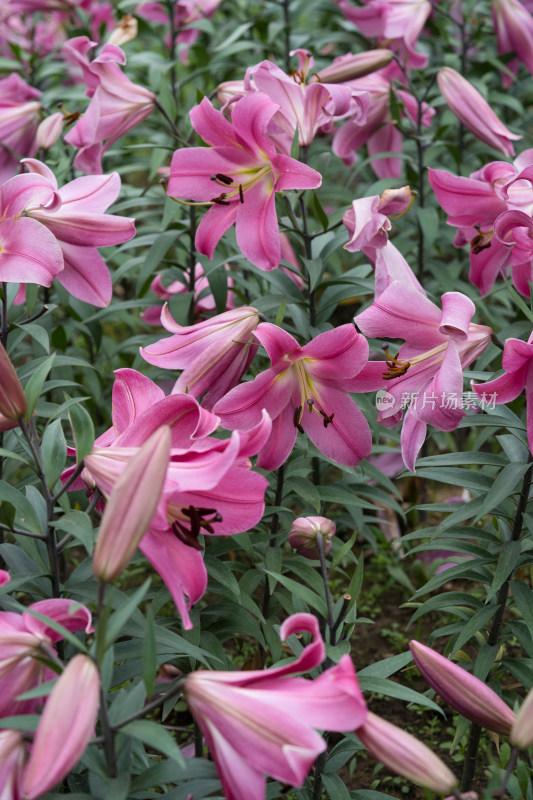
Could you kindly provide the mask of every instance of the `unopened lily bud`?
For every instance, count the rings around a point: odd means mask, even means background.
[[[369,712],[363,725],[356,729],[357,736],[365,747],[375,759],[397,774],[432,791],[444,794],[453,790],[457,783],[457,779],[441,759],[424,744],[407,732],[374,714]]]
[[[292,524],[289,536],[289,544],[301,555],[310,559],[315,559],[319,558],[319,552],[317,544],[317,534],[322,536],[324,554],[327,555],[331,548],[331,540],[335,534],[336,528],[335,524],[329,519],[321,516],[310,516],[312,517],[296,518]]]
[[[99,707],[100,686],[99,675],[96,665],[87,655],[78,654],[70,661],[58,680],[47,700],[37,729],[28,763],[24,771],[21,782],[21,796],[27,800],[33,800],[48,791],[67,775],[81,757],[94,733],[94,729]]]
[[[481,141],[498,150],[509,157],[514,155],[514,148],[511,140],[520,140],[522,136],[510,132],[503,124],[487,102],[471,83],[453,69],[446,67],[439,71],[437,78],[438,86],[448,106],[458,119],[466,127]]]
[[[222,107],[226,106],[230,102],[234,101],[243,96],[246,92],[243,80],[231,80],[222,83],[217,87],[216,96],[217,103]]]
[[[128,462],[115,484],[105,508],[93,556],[93,571],[98,578],[107,582],[115,580],[129,562],[152,520],[162,491],[169,459],[171,438],[170,427],[162,426],[151,436]],[[91,467],[91,455],[85,460],[89,470]]]
[[[314,73],[309,82],[316,81],[323,83],[340,83],[357,79],[374,72],[387,66],[391,61],[393,57],[393,52],[387,49],[375,49],[370,51],[354,55],[350,54],[345,55],[338,58],[329,66],[317,73]]]
[[[416,665],[423,676],[433,689],[453,708],[465,717],[475,723],[497,733],[509,734],[516,718],[515,714],[497,694],[485,683],[461,667],[430,648],[416,641],[410,641],[410,648]]]
[[[25,395],[12,363],[4,348],[0,343],[0,414],[7,423],[15,423],[26,414],[27,406]]]
[[[138,31],[138,23],[136,18],[130,14],[128,14],[122,17],[108,39],[108,44],[113,44],[120,47],[124,44],[136,38]]]
[[[526,697],[520,708],[510,732],[510,741],[511,745],[522,750],[527,750],[533,743],[533,688]]]
[[[36,137],[36,141],[37,149],[42,149],[46,150],[50,149],[60,136],[62,132],[63,122],[63,112],[57,112],[48,117],[41,122],[38,127]]]

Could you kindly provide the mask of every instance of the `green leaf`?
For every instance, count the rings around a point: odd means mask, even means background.
[[[15,523],[16,527],[20,527],[35,533],[42,533],[41,525],[37,514],[32,505],[23,494],[9,484],[0,479],[0,496],[2,500],[12,504],[16,510]]]
[[[350,582],[347,593],[350,597],[347,613],[352,609],[358,598],[362,586],[364,567],[364,559],[360,557]]]
[[[54,527],[70,534],[78,540],[83,545],[89,556],[93,555],[92,554],[94,543],[94,536],[92,523],[88,515],[81,511],[77,510],[73,510],[64,515],[59,519],[50,523]]]
[[[492,605],[481,607],[463,627],[461,632],[453,644],[454,653],[462,648],[470,639],[478,631],[493,617],[497,610],[497,606],[493,604]]]
[[[319,283],[325,268],[325,262],[320,258],[310,259],[306,258],[301,259],[305,266],[309,279],[309,287],[312,292]]]
[[[105,631],[105,649],[107,649],[117,638],[120,635],[125,624],[127,622],[144,598],[149,588],[151,581],[149,577],[128,599],[126,603],[117,610],[108,620]]]
[[[375,663],[358,671],[358,675],[379,678],[387,678],[407,666],[413,659],[411,652],[407,652],[391,657]]]
[[[0,501],[0,523],[7,526],[11,530],[14,526],[15,519],[16,513],[16,509],[12,502],[5,501]]]
[[[55,354],[53,354],[44,360],[35,370],[29,379],[24,390],[27,403],[27,413],[26,418],[29,420],[33,414],[45,380],[53,365],[55,360]]]
[[[286,307],[287,303],[287,296],[283,294],[283,297],[276,315],[274,324],[279,327],[282,325],[285,314]]]
[[[305,501],[315,510],[317,514],[320,513],[321,501],[319,493],[315,485],[310,481],[305,478],[298,476],[294,476],[286,481],[286,491],[294,493],[297,497],[301,498]],[[303,413],[307,413],[305,409]]]
[[[139,740],[175,761],[181,768],[185,767],[185,761],[179,749],[171,735],[159,724],[155,722],[147,720],[136,720],[120,728],[121,732],[127,735]]]
[[[360,684],[362,691],[367,692],[375,692],[388,697],[393,697],[411,703],[415,703],[432,709],[443,715],[442,709],[434,702],[422,694],[400,684],[388,679],[369,676],[362,676],[359,672]]]
[[[86,455],[90,453],[94,446],[95,434],[93,422],[87,410],[80,403],[76,403],[69,408],[68,415],[73,434],[74,442],[76,449],[76,464],[80,463]]]
[[[517,484],[523,477],[529,468],[531,464],[511,462],[499,474],[490,488],[484,500],[476,519],[478,521],[487,514],[504,500],[511,496]]]
[[[142,268],[139,272],[137,280],[136,289],[137,293],[141,295],[144,294],[145,286],[152,278],[162,260],[169,249],[180,235],[179,230],[170,230],[159,233],[150,248],[147,254]]]
[[[55,420],[48,425],[42,438],[41,449],[45,475],[49,487],[54,487],[65,466],[67,450],[66,442],[62,427],[61,420]]]
[[[331,800],[351,800],[351,796],[340,776],[334,774],[324,773],[322,775],[322,781],[327,794]]]
[[[311,209],[315,218],[319,223],[322,227],[325,232],[328,227],[329,223],[329,219],[322,206],[317,194],[314,190],[311,194]]]
[[[276,573],[266,570],[267,574],[273,577],[286,588],[291,592],[302,599],[306,603],[317,611],[323,616],[327,617],[327,610],[325,602],[322,598],[309,588],[279,573]]]
[[[358,533],[357,529],[353,531],[352,535],[348,541],[343,543],[342,547],[338,551],[335,555],[331,563],[331,571],[340,563],[347,553],[351,551],[355,542],[357,538]]]
[[[511,574],[519,565],[519,561],[521,550],[521,543],[518,541],[508,541],[503,544],[503,548],[500,554],[494,575],[492,583],[486,595],[486,602],[488,602],[498,591]]]
[[[521,613],[525,623],[530,631],[533,631],[533,592],[525,583],[520,580],[513,580],[510,585],[513,597],[516,604]]]
[[[11,729],[31,732],[35,732],[40,719],[40,715],[17,715],[19,716],[5,717],[0,720],[0,729]]]

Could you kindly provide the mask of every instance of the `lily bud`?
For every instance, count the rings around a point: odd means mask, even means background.
[[[323,541],[323,546],[324,554],[327,555],[332,547],[331,542],[336,530],[336,526],[330,519],[319,516],[311,516],[313,517],[298,518],[293,521],[289,535],[289,544],[301,555],[310,559],[315,559],[319,558],[319,552],[317,544],[317,536],[321,534]]]
[[[510,132],[503,124],[486,101],[470,82],[453,69],[446,67],[439,71],[437,78],[439,88],[448,106],[457,117],[478,139],[508,156],[514,155],[514,148],[511,140],[520,140],[522,136]]]
[[[387,66],[391,61],[393,57],[393,52],[387,49],[378,49],[380,48],[354,55],[350,54],[339,57],[329,66],[317,73],[314,73],[309,82],[316,81],[323,83],[341,83],[357,79],[374,72]]]
[[[36,138],[37,150],[43,149],[46,150],[50,149],[62,133],[63,121],[63,112],[57,112],[46,118],[40,123],[37,130]]]
[[[38,725],[29,760],[22,777],[21,786],[21,796],[26,800],[33,800],[46,792],[58,783],[75,765],[83,754],[93,733],[99,707],[100,682],[97,667],[89,657],[79,654],[70,661],[58,680],[47,700],[45,707]]]
[[[27,406],[25,395],[12,363],[4,348],[0,343],[0,414],[7,423],[15,423],[26,414]]]
[[[129,461],[117,480],[106,505],[102,519],[93,557],[93,571],[99,579],[109,582],[117,578],[129,562],[151,522],[155,512],[163,486],[169,460],[171,433],[169,426],[162,426],[149,438]],[[86,458],[87,467],[91,468],[91,455]]]
[[[410,647],[416,666],[429,684],[449,705],[472,722],[498,733],[509,734],[516,718],[514,713],[499,696],[482,681],[461,667],[430,648],[416,641],[410,641]]]
[[[457,783],[457,779],[441,759],[424,744],[400,728],[374,714],[369,712],[363,725],[356,729],[357,736],[373,757],[395,773],[434,792],[445,794],[453,790]]]
[[[533,743],[533,688],[526,697],[520,708],[510,732],[510,742],[513,747],[517,747],[521,750],[527,750]]]

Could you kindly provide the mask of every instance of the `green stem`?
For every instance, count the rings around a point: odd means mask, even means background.
[[[285,465],[283,464],[277,469],[277,481],[274,505],[278,507],[282,504]],[[270,597],[268,576],[265,576],[265,581],[262,608],[263,617],[267,618],[270,608]],[[279,516],[276,511],[272,518],[271,523],[269,543],[269,547],[274,547],[276,543],[275,538],[278,531],[279,521]],[[266,658],[266,653],[264,653],[264,658]]]

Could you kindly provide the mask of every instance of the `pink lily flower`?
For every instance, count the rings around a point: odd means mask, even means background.
[[[518,72],[518,61],[522,62],[528,71],[533,75],[533,18],[529,12],[519,0],[492,0],[491,7],[491,13],[497,40],[498,54],[506,54],[512,52],[516,54],[516,58],[506,65],[516,76]],[[513,79],[503,72],[502,79],[504,87],[509,86]]]
[[[363,725],[356,729],[357,736],[365,747],[375,759],[397,774],[440,794],[444,794],[455,789],[458,780],[440,758],[424,744],[409,733],[369,711]]]
[[[17,74],[13,73],[0,81],[0,184],[12,177],[17,173],[19,166],[19,157],[34,156],[37,151],[37,131],[40,120],[41,104],[39,100],[41,92],[31,87]]]
[[[251,92],[232,106],[231,123],[205,99],[189,113],[193,128],[211,148],[185,148],[175,152],[171,164],[168,194],[173,197],[181,197],[205,203],[211,207],[200,223],[196,236],[196,249],[211,259],[216,246],[222,235],[235,223],[237,244],[247,259],[261,269],[270,270],[279,267],[281,256],[274,192],[292,189],[317,188],[321,183],[320,173],[284,154],[277,153],[273,143],[267,136],[267,126],[280,107],[262,92]]]
[[[8,572],[4,570],[0,570],[0,587],[3,586],[9,582],[11,578]]]
[[[384,191],[381,196],[375,196],[360,198],[353,201],[352,206],[343,216],[343,223],[347,228],[351,238],[344,248],[350,252],[362,251],[375,263],[376,251],[384,248],[388,241],[388,233],[392,227],[389,217],[398,217],[403,215],[411,205],[415,196],[408,185],[398,189],[389,189]]]
[[[428,424],[445,431],[455,430],[465,415],[462,405],[463,369],[473,362],[489,344],[492,332],[489,327],[471,323],[475,308],[471,300],[460,292],[450,292],[442,295],[442,311],[428,299],[408,266],[399,262],[396,266],[395,280],[376,273],[376,296],[373,304],[355,318],[357,326],[369,337],[404,338],[405,342],[395,356],[386,351],[389,360],[369,362],[367,367],[350,382],[352,391],[366,391],[378,388],[386,390],[388,403],[379,410],[378,421],[389,426],[401,421],[403,407],[408,407],[403,422],[401,438],[402,457],[407,468],[413,471],[417,456],[425,438]]]
[[[362,413],[348,394],[348,383],[361,371],[368,359],[368,344],[350,323],[321,334],[303,347],[287,332],[269,323],[261,323],[254,334],[266,350],[272,364],[271,368],[259,374],[254,380],[235,387],[214,406],[214,413],[220,416],[223,426],[231,430],[239,428],[248,429],[258,424],[261,418],[262,409],[266,409],[273,421],[271,436],[259,453],[257,466],[270,470],[275,469],[285,462],[293,447],[298,431],[305,433],[322,453],[338,463],[353,466],[370,453],[371,447],[370,429]]]
[[[315,681],[292,675],[318,667],[326,655],[316,618],[301,612],[291,616],[281,625],[280,636],[283,641],[296,632],[304,631],[312,634],[313,640],[292,663],[264,670],[226,672],[201,670],[189,674],[184,681],[185,699],[204,736],[220,776],[226,800],[262,800],[265,795],[265,774],[292,786],[301,786],[319,754],[326,750],[326,744],[316,730],[343,731],[358,728],[365,720],[367,711],[350,657],[345,654],[338,664],[325,671]]]
[[[453,708],[468,719],[497,733],[509,734],[517,716],[498,695],[485,683],[461,667],[425,645],[413,640],[409,644],[416,665],[428,683]]]
[[[216,310],[215,300],[211,292],[208,280],[201,263],[197,262],[194,267],[194,312],[197,317]],[[184,275],[185,283],[177,279],[165,287],[160,274],[155,277],[150,286],[151,291],[158,297],[166,301],[176,294],[188,293],[190,284],[190,270],[185,270]],[[157,305],[148,307],[140,316],[146,324],[156,326],[161,325],[161,318],[162,306]],[[232,310],[235,306],[233,292],[233,278],[228,276],[227,283],[228,287],[226,305],[226,310]],[[230,268],[227,263],[225,268],[228,272]]]
[[[182,617],[185,628],[192,628],[189,608],[203,596],[207,585],[207,575],[198,538],[200,534],[229,535],[249,530],[261,520],[264,510],[264,494],[268,483],[265,478],[251,470],[249,458],[262,447],[270,434],[271,422],[267,415],[263,415],[258,426],[247,432],[235,431],[229,439],[219,440],[209,436],[218,425],[218,417],[201,408],[191,395],[175,394],[168,397],[147,378],[131,369],[117,370],[113,394],[112,427],[96,440],[94,449],[84,462],[89,466],[78,481],[72,484],[72,489],[97,486],[108,498],[128,462],[152,433],[162,425],[169,425],[172,433],[172,449],[162,495],[149,529],[138,546],[165,582]],[[63,472],[62,481],[67,480],[74,468]]]
[[[249,530],[261,520],[264,510],[264,495],[269,481],[251,470],[249,458],[263,446],[271,431],[271,422],[265,412],[259,425],[249,432],[234,431],[230,439],[220,440],[209,437],[191,443],[189,447],[172,449],[162,495],[149,529],[140,542],[139,547],[166,584],[180,614],[185,628],[192,628],[189,610],[206,593],[207,575],[202,555],[203,547],[198,540],[200,534],[227,536]],[[97,486],[107,498],[130,460],[139,451],[137,446],[114,446],[96,449],[85,459],[89,469],[85,471],[84,478],[91,487]]]
[[[299,56],[299,69],[288,75],[271,61],[264,61],[247,70],[244,85],[248,91],[255,89],[266,94],[280,107],[274,115],[268,130],[270,135],[274,138],[273,124],[279,126],[281,134],[274,137],[283,152],[290,154],[292,141],[297,129],[300,146],[309,146],[315,137],[320,127],[331,122],[332,118],[346,114],[349,110],[353,91],[346,85],[337,85],[318,82],[307,83],[307,77],[313,66],[314,60],[311,54],[304,49],[290,52]],[[369,100],[368,93],[358,93],[356,101],[359,112],[358,120],[364,124]]]
[[[61,249],[64,267],[56,278],[73,296],[100,307],[107,305],[111,301],[112,289],[111,278],[107,266],[95,247],[123,243],[135,235],[134,219],[105,213],[106,209],[115,201],[119,193],[121,182],[118,173],[102,176],[88,176],[75,179],[59,189],[54,175],[46,165],[35,159],[24,159],[24,163],[32,175],[25,177],[30,188],[33,180],[38,185],[47,182],[54,201],[47,204],[40,202],[38,197],[29,198],[24,207],[25,216],[37,221],[54,236]]]
[[[336,0],[339,6],[348,20],[355,24],[367,38],[376,38],[379,44],[383,44],[399,53],[401,58],[405,58],[408,65],[415,68],[421,68],[427,65],[428,60],[427,56],[416,51],[416,43],[431,11],[431,3],[427,0],[364,0],[364,4],[359,7],[354,6],[347,0]]]
[[[54,673],[35,657],[54,651],[52,646],[62,638],[56,631],[27,612],[33,610],[57,622],[70,631],[83,630],[87,633],[92,632],[91,615],[88,609],[68,599],[50,599],[33,603],[22,615],[12,612],[0,612],[0,717],[28,713],[34,713],[42,703],[40,698],[31,700],[17,701],[16,697],[53,677]]]
[[[347,122],[335,133],[333,140],[333,152],[348,166],[353,165],[357,158],[356,151],[366,143],[369,156],[376,156],[384,152],[402,153],[402,138],[393,120],[390,110],[390,95],[393,88],[393,81],[401,81],[405,78],[395,63],[388,67],[347,83],[356,92],[366,91],[371,96],[365,123],[360,123],[358,115],[349,117]],[[402,165],[399,157],[374,158],[371,165],[378,178],[400,178]],[[416,124],[418,117],[418,106],[413,96],[407,90],[394,87],[394,91],[403,105],[406,115]],[[422,107],[421,125],[430,127],[435,111],[424,103]]]
[[[453,69],[446,67],[438,71],[437,82],[440,90],[448,106],[461,122],[480,140],[509,157],[514,155],[514,149],[512,141],[522,139],[521,135],[514,134],[507,129],[499,119],[487,102],[468,80]]]
[[[216,402],[238,383],[255,356],[258,346],[251,337],[259,322],[259,313],[255,308],[246,306],[231,310],[186,328],[174,322],[166,303],[161,314],[161,324],[173,335],[140,349],[140,354],[147,362],[166,369],[183,369],[173,389],[173,394],[185,392],[198,399],[208,391],[207,397],[202,401],[204,408],[212,410]]]
[[[68,57],[81,67],[87,87],[86,93],[92,100],[81,118],[63,139],[79,150],[74,161],[74,166],[87,174],[98,174],[102,173],[101,158],[108,148],[135,126],[152,113],[155,103],[155,95],[145,88],[133,83],[124,74],[119,66],[127,62],[123,51],[115,45],[106,44],[99,55],[90,63],[86,52],[97,44],[86,37],[78,37],[66,43],[65,48]]]
[[[503,216],[505,212],[517,211],[530,218],[533,213],[533,150],[525,150],[512,164],[505,162],[492,162],[468,178],[455,176],[442,170],[428,169],[428,178],[441,206],[448,214],[448,224],[458,227],[455,243],[458,247],[470,243],[470,269],[469,278],[483,295],[490,291],[498,274],[510,265],[514,285],[519,293],[529,296],[528,280],[533,279],[530,255],[511,240],[511,229],[518,227],[529,227],[525,216],[511,217],[512,225],[507,224],[509,217]],[[495,233],[500,217],[506,223],[499,235]],[[518,236],[527,244],[523,235],[518,231]],[[520,220],[524,220],[524,225],[520,225]]]
[[[100,703],[100,682],[98,670],[94,662],[87,655],[77,654],[67,665],[47,699],[33,742],[29,759],[21,779],[21,794],[24,800],[34,800],[52,788],[65,777],[80,759],[93,735]]]
[[[486,399],[489,395],[498,404],[509,403],[521,394],[524,389],[526,393],[527,413],[527,433],[530,450],[533,454],[533,332],[526,342],[512,338],[506,340],[502,360],[502,366],[505,371],[503,375],[493,380],[483,384],[472,383],[472,389],[482,399]]]

